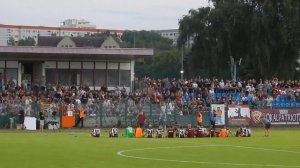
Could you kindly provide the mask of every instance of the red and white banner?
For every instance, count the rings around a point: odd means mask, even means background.
[[[251,123],[255,125],[259,124],[260,122],[260,116],[263,115],[269,120],[270,120],[273,125],[300,125],[300,109],[254,109],[252,110],[251,111]]]
[[[228,105],[228,125],[235,126],[239,126],[243,124],[245,125],[249,125],[250,123],[251,118],[250,117],[250,107],[247,105]]]

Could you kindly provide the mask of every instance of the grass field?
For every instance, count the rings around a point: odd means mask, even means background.
[[[89,136],[89,130],[63,130],[60,132],[55,132],[49,131],[44,134],[37,132],[0,130],[0,168],[35,168],[39,167],[46,168],[133,168],[176,168],[183,167],[194,168],[199,167],[212,168],[239,167],[243,168],[272,167],[300,167],[300,127],[297,128],[272,128],[269,137],[263,137],[263,128],[257,128],[253,130],[253,136],[249,138],[234,137],[224,138],[209,138],[177,139],[163,138],[159,139],[155,138],[150,139],[146,138],[139,139],[133,138],[108,138],[108,133],[102,130],[103,137],[97,138],[93,138]]]

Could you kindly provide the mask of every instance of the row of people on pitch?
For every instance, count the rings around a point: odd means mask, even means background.
[[[235,137],[250,137],[251,135],[251,129],[247,126],[241,125],[241,127],[237,130],[235,135],[237,136]]]
[[[100,128],[98,128],[97,126],[92,130],[91,135],[93,137],[100,137],[101,136],[101,132]],[[109,133],[109,137],[118,137],[118,128],[112,128]]]
[[[174,127],[176,128],[171,127],[169,128],[165,131],[161,128],[158,128],[154,134],[154,129],[150,128],[147,128],[146,131],[146,137],[149,138],[155,137],[158,138],[162,138],[166,133],[166,137],[171,138],[177,137],[178,138],[186,138],[203,137],[207,136],[207,132],[206,128],[198,127],[195,129],[194,129],[189,126],[187,129],[186,129],[182,127],[178,128]]]

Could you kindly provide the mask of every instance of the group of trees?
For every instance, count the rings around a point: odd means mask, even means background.
[[[181,58],[180,51],[175,47],[177,46],[172,46],[172,40],[163,37],[155,31],[127,31],[122,34],[121,40],[121,46],[125,48],[154,48],[154,53],[153,57],[147,58],[141,62],[137,62],[135,66],[135,76],[139,78],[146,77],[144,76],[155,78],[163,78],[167,77],[174,78],[180,78],[180,62]]]
[[[299,57],[300,20],[300,1],[290,0],[211,0],[213,7],[205,7],[197,9],[193,9],[179,21],[179,27],[180,37],[178,41],[179,46],[184,45],[187,41],[187,37],[194,37],[194,42],[190,51],[186,56],[187,64],[190,65],[186,71],[193,75],[200,73],[209,76],[230,77],[229,64],[231,55],[236,60],[243,59],[238,69],[238,76],[243,79],[256,78],[271,78],[275,76],[282,79],[293,79],[297,78],[298,61]]]
[[[13,37],[10,37],[8,41],[8,45],[13,46],[35,46],[36,44],[35,40],[34,39],[30,37],[26,37],[25,39],[20,39],[17,43]]]

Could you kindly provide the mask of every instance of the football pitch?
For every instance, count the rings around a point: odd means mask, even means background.
[[[82,130],[75,130],[69,129],[53,132],[49,130],[43,134],[37,131],[33,132],[27,131],[16,131],[0,130],[0,167],[5,168],[95,168],[163,168],[192,168],[196,167],[215,168],[233,167],[240,168],[254,168],[263,167],[287,168],[300,167],[300,127],[292,128],[272,128],[269,137],[264,137],[263,128],[257,128],[252,131],[253,136],[248,138],[237,137],[219,138],[151,138],[127,138],[120,136],[117,138],[108,138],[108,131],[102,131],[102,137],[98,138],[92,138],[89,134],[90,130],[86,129]]]

